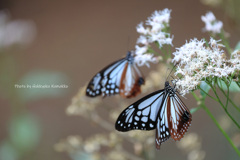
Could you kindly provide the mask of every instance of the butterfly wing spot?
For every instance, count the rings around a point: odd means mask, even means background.
[[[154,125],[151,123],[148,125],[152,128],[154,128]]]
[[[139,117],[135,116],[135,120],[138,121],[139,121]]]
[[[117,88],[115,88],[115,92],[118,93],[119,93],[119,89]]]
[[[115,84],[112,84],[111,87],[111,89],[114,89],[116,87]]]
[[[147,117],[143,117],[142,116],[141,121],[146,123],[148,119]]]
[[[137,115],[140,116],[142,112],[140,110],[139,112],[138,110]]]

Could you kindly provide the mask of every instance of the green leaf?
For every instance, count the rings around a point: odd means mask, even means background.
[[[11,142],[18,151],[20,151],[20,153],[24,153],[32,150],[38,144],[40,136],[40,127],[38,122],[34,116],[27,114],[23,114],[15,117],[12,120],[9,127],[10,135],[10,140]]]
[[[19,158],[19,156],[17,152],[13,146],[7,141],[3,141],[0,147],[0,160],[18,160]]]
[[[240,40],[235,47],[234,51],[235,50],[240,50]]]
[[[78,152],[74,152],[70,154],[71,158],[71,159],[76,160],[94,160],[95,159],[93,155],[94,154],[86,153],[88,152],[79,151]]]
[[[239,87],[236,83],[237,82],[232,81],[229,87],[229,91],[232,92],[240,92],[240,88]],[[227,86],[224,81],[220,80],[219,79],[218,83],[221,88],[226,91],[227,91]]]
[[[199,107],[201,106],[190,109],[190,113],[192,114],[199,110],[201,107]]]
[[[36,100],[43,98],[54,97],[58,97],[64,95],[68,89],[69,85],[69,80],[67,76],[62,73],[58,72],[49,71],[37,70],[38,71],[33,71],[27,74],[16,84],[14,86],[20,98],[25,101]]]
[[[200,89],[200,94],[204,97],[206,97],[206,94],[207,92],[208,93],[211,88],[205,81],[202,81],[200,85],[201,90],[202,89],[201,91]],[[206,92],[206,93],[205,94],[202,90],[203,90]]]

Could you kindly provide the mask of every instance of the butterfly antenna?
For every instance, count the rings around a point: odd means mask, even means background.
[[[129,51],[130,38],[130,36],[128,36],[127,41],[127,51]]]
[[[169,69],[168,67],[165,74],[165,81],[167,81],[167,76],[168,78],[167,73]]]
[[[166,80],[167,81],[172,72],[175,67],[176,67],[177,63],[173,66],[173,67]]]

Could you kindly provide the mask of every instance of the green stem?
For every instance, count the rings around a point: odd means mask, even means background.
[[[194,97],[198,103],[201,99],[196,95],[196,93],[195,92],[191,92]]]
[[[227,96],[229,101],[234,107],[234,108],[240,112],[240,108],[229,98],[229,94],[228,97],[225,92],[219,85],[220,84],[216,84],[218,85],[218,87],[223,94],[227,99]]]
[[[240,158],[240,151],[238,149],[234,144],[230,138],[227,134],[222,128],[213,115],[210,111],[206,106],[204,103],[205,99],[205,97],[204,97],[200,99],[193,91],[192,94],[199,104],[199,107],[203,108],[205,111],[213,121],[218,128],[222,133],[227,140],[238,155]]]
[[[228,41],[227,40],[224,35],[224,31],[223,31],[219,34],[218,34],[220,38],[221,40],[222,38],[222,42],[225,47],[227,50],[230,56],[232,52],[232,51]]]
[[[235,83],[238,85],[239,89],[240,87],[240,83],[238,82]]]
[[[200,90],[204,92],[204,93],[212,99],[217,102],[219,102],[218,99],[215,98],[211,96],[200,87],[199,88]]]
[[[160,53],[155,51],[151,46],[149,46],[147,52],[153,53],[153,54],[157,56],[161,56],[161,54]]]
[[[229,107],[228,106],[229,98],[229,85],[225,84],[227,85],[227,94],[226,99],[227,97],[225,108]]]
[[[240,130],[240,126],[237,122],[229,113],[227,109],[227,107],[226,109],[219,97],[217,93],[216,92],[215,86],[214,88],[211,83],[208,83],[212,89],[220,104],[229,117]]]
[[[230,138],[227,134],[221,127],[215,118],[210,111],[205,105],[205,104],[202,103],[201,105],[202,107],[213,121],[218,128],[222,133],[224,136],[228,141],[240,158],[240,152],[236,146],[234,144]]]

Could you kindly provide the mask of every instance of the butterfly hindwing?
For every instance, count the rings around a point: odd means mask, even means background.
[[[167,107],[166,107],[169,100],[168,97],[169,99],[169,95],[167,92],[164,98],[160,109],[158,115],[156,125],[156,137],[155,135],[156,147],[158,149],[160,149],[160,145],[171,137],[169,130],[168,122],[168,118]]]
[[[176,93],[173,97],[170,97],[170,102],[167,107],[169,111],[168,122],[171,129],[170,130],[171,137],[175,140],[180,140],[184,135],[187,131],[190,125],[191,125],[192,117],[189,110],[178,96]]]
[[[157,123],[156,132],[156,148],[159,149],[161,144],[171,137],[176,141],[181,139],[187,131],[191,123],[192,117],[189,110],[178,96],[177,93],[171,94],[167,93],[162,105],[161,108]]]
[[[120,95],[123,97],[129,98],[137,96],[140,92],[141,94],[141,85],[144,84],[144,79],[140,71],[137,67],[136,64],[128,64],[124,69],[122,75],[120,83]]]
[[[126,131],[139,129],[137,130],[150,130],[155,129],[156,125],[156,121],[157,115],[159,108],[161,105],[162,99],[164,96],[164,92],[163,90],[159,90],[142,98],[125,109],[119,116],[116,122],[115,127],[118,131],[126,132]]]

